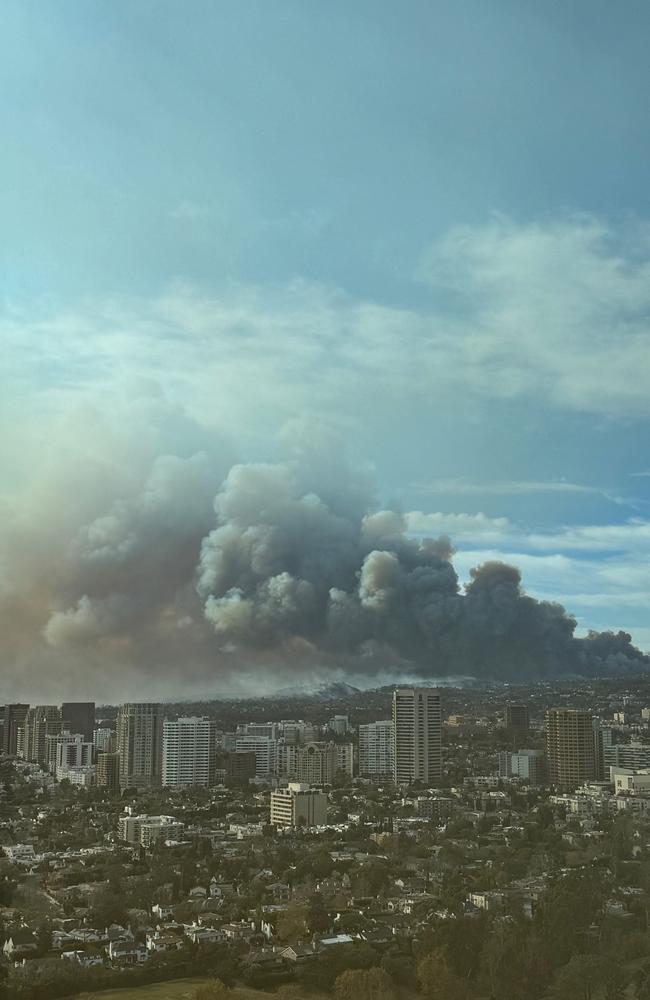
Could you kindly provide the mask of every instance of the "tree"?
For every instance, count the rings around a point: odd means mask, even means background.
[[[628,981],[628,976],[625,969],[618,963],[610,960],[607,965],[604,977],[605,992],[604,993],[604,1000],[623,1000],[625,994]]]
[[[48,921],[44,921],[39,927],[36,933],[38,952],[40,956],[44,956],[52,949],[52,928]]]
[[[390,978],[384,970],[378,967],[374,967],[369,969],[349,970],[337,977],[335,984],[335,994],[336,1000],[394,1000],[395,992]]]
[[[396,984],[402,988],[406,988],[411,990],[415,989],[416,983],[414,964],[411,956],[398,953],[387,953],[382,957],[381,966]]]
[[[307,928],[306,924],[307,918],[307,911],[306,907],[298,903],[294,903],[289,906],[280,916],[278,920],[278,935],[282,940],[289,941],[298,939],[305,935]]]
[[[331,924],[331,919],[324,906],[322,897],[319,893],[315,893],[310,899],[306,918],[308,927],[311,933],[321,933],[327,931]]]
[[[420,989],[421,995],[429,1000],[469,1000],[469,992],[466,981],[450,969],[444,949],[437,949],[433,953],[422,959],[418,965],[417,978]]]
[[[559,970],[552,985],[550,993],[553,1000],[591,1000],[594,995],[600,988],[604,979],[608,974],[609,961],[596,955],[587,955],[581,954],[575,956],[564,966]]]
[[[577,949],[577,945],[583,933],[597,918],[601,913],[603,901],[603,886],[592,873],[577,873],[560,878],[550,885],[542,898],[540,906],[535,915],[535,926],[546,954],[550,957],[554,966],[565,965]]]
[[[16,888],[16,882],[6,876],[4,876],[0,881],[0,905],[6,907],[11,906]]]
[[[635,994],[636,1000],[650,1000],[650,969],[646,967],[638,971],[640,972],[636,975],[635,986]]]

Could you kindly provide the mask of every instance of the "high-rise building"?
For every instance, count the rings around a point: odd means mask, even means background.
[[[216,725],[214,721],[204,717],[182,717],[175,721],[164,721],[163,733],[162,786],[175,787],[209,786],[214,784],[216,761]]]
[[[46,762],[49,770],[56,774],[59,769],[74,767],[86,767],[92,765],[93,759],[93,744],[85,740],[83,734],[64,731],[58,734],[46,736]]]
[[[71,733],[78,733],[83,735],[85,741],[92,742],[95,725],[95,702],[64,703],[64,702],[61,707],[61,711],[63,728]]]
[[[346,735],[350,729],[349,717],[346,715],[338,714],[329,719],[327,725],[327,729],[337,735]]]
[[[163,706],[157,703],[126,703],[120,707],[117,719],[117,746],[120,757],[120,784],[122,788],[132,787],[139,788],[155,787],[161,783],[162,762]]]
[[[256,778],[267,778],[277,772],[278,740],[266,736],[246,735],[236,737],[235,749],[237,753],[244,751],[254,751],[256,755]]]
[[[440,780],[442,773],[442,759],[441,736],[442,725],[440,695],[433,688],[397,688],[393,693],[392,719],[393,723],[393,772],[395,783],[402,785],[418,781],[426,785],[432,785]]]
[[[527,733],[530,727],[529,710],[527,705],[521,705],[507,704],[505,711],[505,728],[516,735],[523,735]]]
[[[230,752],[225,755],[225,760],[222,756],[221,764],[224,772],[224,780],[230,784],[239,785],[246,785],[256,776],[256,754],[254,750],[248,751]]]
[[[301,720],[281,720],[280,724],[280,735],[284,740],[286,745],[304,745],[318,741],[321,734],[320,727],[314,723]]]
[[[303,747],[298,748],[295,757],[295,776],[298,782],[305,785],[328,785],[332,783],[336,767],[334,743],[320,743],[311,743]]]
[[[302,783],[290,783],[287,788],[271,792],[271,813],[270,818],[271,824],[282,828],[311,827],[325,825],[327,820],[327,796],[322,792],[310,789],[309,785]]]
[[[14,704],[6,704],[4,707],[4,716],[3,739],[2,747],[5,753],[15,756],[17,753],[17,743],[18,729],[23,727],[29,709],[29,705],[16,703]]]
[[[99,752],[97,756],[96,771],[96,782],[98,787],[106,788],[112,793],[117,793],[120,789],[120,757],[118,752]]]
[[[334,743],[335,761],[335,774],[344,775],[348,777],[353,777],[355,773],[355,748],[353,743]]]
[[[565,790],[572,790],[586,781],[598,779],[597,745],[591,712],[584,710],[568,708],[553,708],[546,712],[546,740],[549,782]]]
[[[337,774],[342,774],[352,777],[354,773],[355,756],[353,743],[340,743],[319,741],[303,745],[285,744],[282,740],[278,747],[278,772],[296,780],[300,783],[320,786],[332,784]]]
[[[25,759],[46,766],[48,762],[47,757],[48,744],[47,737],[53,735],[60,735],[62,727],[62,721],[60,707],[52,705],[42,705],[30,708],[26,716],[23,729],[23,743],[22,754]]]
[[[116,734],[114,730],[108,727],[101,727],[94,730],[93,735],[93,741],[95,746],[98,751],[107,752],[115,752]]]
[[[381,720],[359,726],[359,775],[367,777],[387,777],[393,775],[393,725],[392,720]]]

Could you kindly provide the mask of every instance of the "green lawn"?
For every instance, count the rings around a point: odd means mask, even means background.
[[[209,976],[199,978],[188,978],[136,987],[126,988],[79,994],[77,1000],[191,1000],[196,987],[209,980]],[[238,988],[233,991],[233,1000],[267,1000],[273,995],[268,993],[244,988]]]

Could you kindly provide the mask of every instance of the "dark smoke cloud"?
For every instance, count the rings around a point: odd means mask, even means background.
[[[592,635],[586,639],[575,638],[576,621],[558,604],[537,601],[523,592],[518,569],[494,561],[472,570],[470,582],[462,593],[451,560],[453,552],[449,539],[419,540],[407,536],[405,519],[393,510],[362,515],[349,498],[361,495],[350,471],[342,467],[337,489],[330,489],[327,500],[317,493],[303,463],[296,461],[277,465],[243,465],[232,468],[215,500],[217,525],[202,544],[197,588],[204,601],[204,612],[220,643],[233,647],[253,648],[280,647],[300,638],[330,657],[357,654],[367,671],[408,664],[411,671],[434,675],[463,674],[494,678],[546,677],[564,673],[620,672],[650,667],[650,659],[637,650],[626,633]]]
[[[340,441],[319,428],[296,423],[283,440],[284,462],[232,464],[229,448],[155,395],[133,401],[113,416],[85,414],[86,438],[67,445],[60,439],[29,490],[29,502],[6,507],[0,553],[0,622],[5,662],[5,697],[76,695],[117,700],[135,696],[177,696],[180,690],[217,693],[252,684],[260,691],[311,670],[385,676],[392,673],[510,678],[621,672],[650,667],[650,660],[635,648],[626,632],[574,637],[576,623],[559,605],[535,600],[523,593],[518,569],[493,561],[473,570],[468,586],[462,590],[452,563],[453,549],[448,538],[420,540],[407,535],[407,519],[396,511],[377,511],[372,476],[367,469],[348,465]],[[118,429],[141,427],[147,432],[127,434]]]

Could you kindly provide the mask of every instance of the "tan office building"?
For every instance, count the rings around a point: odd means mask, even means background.
[[[570,708],[552,708],[546,712],[546,741],[549,782],[565,790],[572,790],[587,781],[597,780],[598,775],[598,766],[596,748],[597,742],[594,730],[592,712]]]
[[[271,824],[283,828],[311,827],[325,825],[327,820],[327,796],[322,792],[310,789],[309,785],[301,783],[290,783],[287,788],[277,790],[271,793]]]
[[[397,784],[406,785],[418,781],[425,785],[435,785],[442,777],[442,749],[441,745],[442,725],[440,694],[433,688],[398,688],[393,693],[392,719],[393,725],[393,759],[394,779]]]

